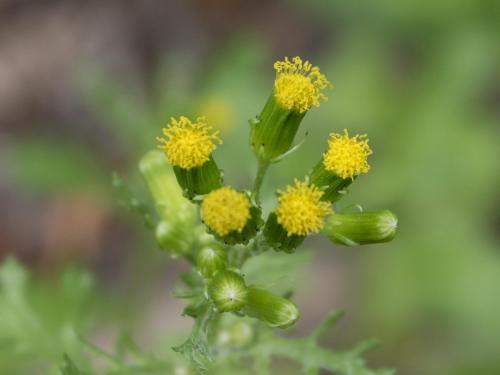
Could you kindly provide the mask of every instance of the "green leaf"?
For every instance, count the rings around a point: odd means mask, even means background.
[[[118,200],[120,204],[131,212],[139,215],[143,219],[145,226],[149,229],[153,230],[155,226],[154,220],[152,219],[151,208],[145,203],[136,198],[118,174],[117,172],[113,172],[112,177],[112,185],[118,195]]]
[[[180,353],[198,369],[202,373],[207,371],[209,363],[214,361],[214,360],[209,348],[208,341],[209,330],[210,324],[214,318],[215,314],[213,307],[210,303],[206,302],[196,319],[193,328],[189,337],[184,343],[179,346],[173,348],[174,351]]]

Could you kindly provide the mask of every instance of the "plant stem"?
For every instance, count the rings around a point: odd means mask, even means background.
[[[260,159],[258,161],[258,168],[254,183],[254,187],[253,189],[252,196],[255,201],[259,206],[260,204],[260,191],[263,180],[268,168],[270,164],[269,161],[268,161]]]

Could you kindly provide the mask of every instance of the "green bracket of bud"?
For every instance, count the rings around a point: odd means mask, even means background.
[[[263,160],[270,161],[287,152],[290,148],[293,142],[300,124],[305,114],[288,110],[280,106],[277,102],[273,91],[270,96],[258,118],[250,121],[251,130],[250,137],[252,149],[259,160]]]
[[[210,298],[213,301],[219,312],[239,311],[247,304],[247,289],[243,277],[236,272],[224,270],[217,272],[210,282],[207,290]]]
[[[381,210],[381,211],[344,214],[333,214],[327,218],[323,232],[332,242],[348,246],[353,246],[365,244],[388,242],[392,240],[396,234],[398,221],[396,215],[388,210]]]
[[[324,166],[322,159],[318,164],[314,167],[309,176],[310,182],[319,187],[324,193],[321,199],[328,202],[334,203],[341,199],[345,194],[345,190],[353,181],[357,177],[344,179],[338,176],[333,173],[326,170]]]
[[[250,316],[265,322],[271,327],[287,328],[295,323],[301,315],[296,305],[290,301],[265,290],[249,286],[247,296],[247,304],[244,310],[245,313]]]
[[[221,171],[211,156],[210,159],[201,166],[188,169],[184,169],[176,166],[173,168],[178,182],[188,198],[192,200],[195,196],[207,194],[212,191],[222,186],[222,178]]]
[[[277,251],[281,251],[289,253],[293,253],[295,248],[299,246],[304,242],[305,236],[293,235],[289,235],[286,231],[277,221],[277,215],[272,211],[269,215],[264,228],[264,236],[267,242],[273,249]]]
[[[261,216],[262,212],[260,208],[252,205],[250,208],[250,217],[241,232],[237,231],[232,231],[224,236],[220,236],[213,231],[209,231],[215,238],[227,245],[246,244],[255,236],[257,232],[262,226],[264,222]]]
[[[211,278],[214,274],[227,268],[228,261],[227,254],[224,250],[217,246],[212,246],[210,247],[206,247],[200,250],[197,256],[196,261],[197,268],[200,273],[206,278]]]

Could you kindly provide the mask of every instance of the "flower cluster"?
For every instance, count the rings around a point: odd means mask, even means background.
[[[320,69],[297,57],[274,63],[276,76],[271,93],[260,115],[250,121],[250,142],[258,163],[258,169],[253,189],[236,189],[224,184],[223,175],[213,157],[217,145],[223,142],[201,116],[195,122],[186,117],[173,118],[163,130],[164,138],[158,138],[160,148],[166,156],[158,158],[159,152],[151,153],[142,160],[141,167],[163,220],[157,227],[157,236],[161,244],[174,254],[183,256],[191,262],[203,281],[204,293],[196,303],[195,310],[207,305],[216,312],[237,312],[266,322],[269,326],[285,328],[293,324],[300,315],[297,306],[286,298],[246,282],[241,267],[248,258],[269,250],[292,252],[309,236],[315,234],[324,235],[335,243],[349,246],[390,241],[396,233],[397,218],[389,211],[347,213],[332,206],[347,193],[347,188],[360,175],[369,171],[368,157],[372,154],[366,134],[350,136],[346,129],[342,134],[332,133],[326,144],[324,153],[317,156],[319,160],[307,175],[278,191],[275,207],[269,212],[263,212],[260,201],[261,185],[268,168],[291,152],[296,133],[306,113],[326,98],[325,89],[332,86]],[[193,219],[197,210],[200,221]]]

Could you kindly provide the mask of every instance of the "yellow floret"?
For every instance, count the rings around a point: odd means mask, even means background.
[[[246,224],[250,216],[250,202],[248,198],[244,193],[238,192],[229,187],[223,187],[209,193],[204,199],[201,208],[201,215],[206,225],[216,233],[221,236],[225,236],[232,231],[236,231],[241,232]]]
[[[291,62],[287,57],[284,61],[278,61],[273,65],[276,71],[275,90],[275,96],[279,104],[285,108],[296,112],[303,113],[315,106],[319,106],[320,100],[327,99],[322,90],[331,85],[325,76],[320,71],[318,67],[313,67],[309,61],[303,62],[300,57],[294,57]]]
[[[325,216],[333,212],[329,203],[320,200],[324,193],[316,186],[308,183],[295,180],[295,185],[287,187],[285,191],[279,191],[278,206],[276,210],[277,221],[286,231],[288,236],[295,235],[303,236],[318,232],[323,228]]]
[[[160,143],[160,147],[165,153],[170,164],[186,169],[202,166],[205,162],[209,160],[211,153],[215,150],[216,146],[214,142],[222,143],[218,136],[218,132],[210,133],[213,128],[206,124],[204,118],[198,118],[195,123],[191,122],[187,117],[181,116],[178,121],[172,117],[168,126],[162,129],[163,133],[166,138],[161,137],[157,138]]]
[[[343,135],[334,133],[330,134],[330,138],[328,142],[328,149],[324,155],[323,163],[326,170],[334,173],[343,179],[352,178],[359,174],[368,172],[370,168],[367,161],[368,156],[373,153],[368,144],[369,141],[366,135],[356,135],[350,139],[346,128]]]

